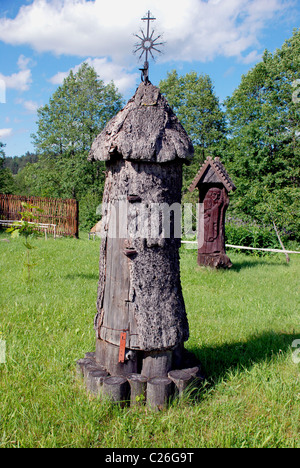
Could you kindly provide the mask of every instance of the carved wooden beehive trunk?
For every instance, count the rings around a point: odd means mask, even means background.
[[[104,236],[102,240],[100,259],[100,276],[95,327],[97,334],[97,360],[105,366],[111,374],[126,374],[139,371],[142,365],[144,374],[150,372],[145,370],[146,363],[141,361],[153,351],[161,351],[160,359],[170,361],[160,366],[171,366],[171,354],[165,351],[177,348],[187,340],[189,335],[187,319],[181,289],[179,267],[179,255],[180,239],[174,238],[172,226],[170,232],[171,238],[164,238],[163,233],[155,237],[151,237],[151,207],[165,203],[169,206],[176,202],[180,204],[180,198],[182,163],[177,161],[157,165],[120,159],[115,159],[107,164],[107,175],[104,194],[104,211],[103,222]],[[120,358],[121,339],[124,340],[125,356]],[[165,372],[162,367],[160,372]]]
[[[199,201],[200,205],[198,233],[198,264],[215,268],[230,268],[232,264],[229,258],[226,254],[225,243],[225,217],[226,211],[229,205],[229,192],[235,190],[236,188],[218,157],[213,160],[210,156],[201,167],[194,180],[189,188],[191,192],[197,187],[199,190]]]
[[[100,275],[98,291],[97,312],[95,319],[96,342],[95,365],[114,376],[126,376],[131,383],[140,383],[143,379],[160,378],[159,382],[152,382],[152,391],[163,386],[170,388],[170,380],[164,381],[171,370],[193,365],[184,360],[184,342],[189,338],[189,327],[181,288],[179,260],[180,236],[174,215],[164,219],[164,209],[181,205],[182,165],[189,163],[194,151],[189,138],[158,88],[148,82],[141,83],[135,95],[128,103],[108,124],[92,145],[89,159],[106,161],[106,180],[103,198],[102,235],[100,254]],[[191,374],[184,374],[184,382],[198,373],[193,369]]]

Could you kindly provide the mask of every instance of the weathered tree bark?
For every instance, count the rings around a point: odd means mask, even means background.
[[[100,268],[100,277],[98,295],[98,313],[94,324],[99,331],[99,338],[119,346],[121,332],[127,332],[126,348],[146,351],[171,348],[187,340],[189,335],[187,319],[181,289],[179,263],[179,255],[180,239],[174,237],[174,219],[170,224],[170,235],[164,238],[162,219],[163,214],[166,218],[173,217],[168,210],[162,214],[161,205],[167,208],[175,204],[180,207],[181,197],[182,172],[181,164],[167,163],[162,166],[121,160],[109,165],[106,182],[109,202],[104,207],[104,224],[107,228],[101,249]],[[128,198],[133,193],[138,193],[142,202],[129,203]],[[151,221],[157,221],[157,225],[151,227]],[[125,224],[120,226],[120,215]],[[128,256],[128,251],[134,252]]]

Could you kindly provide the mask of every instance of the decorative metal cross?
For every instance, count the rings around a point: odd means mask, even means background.
[[[147,31],[146,35],[141,28],[142,37],[137,34],[134,35],[142,42],[136,43],[134,53],[137,53],[138,51],[142,51],[139,57],[139,61],[145,53],[145,57],[144,68],[140,69],[142,72],[141,80],[147,82],[149,81],[149,68],[148,55],[149,53],[154,61],[153,51],[160,53],[162,52],[156,47],[164,44],[164,42],[157,42],[162,36],[160,35],[153,39],[154,33],[153,29],[150,36],[150,21],[156,20],[156,18],[152,17],[150,11],[148,11],[147,16],[140,19],[143,21],[147,21]]]

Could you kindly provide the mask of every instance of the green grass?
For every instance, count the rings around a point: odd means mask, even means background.
[[[299,310],[299,291],[300,257],[291,254],[291,263],[287,266],[284,256],[255,257],[229,252],[235,267],[229,271],[212,271],[197,267],[195,251],[182,249],[181,254],[182,285],[190,324],[190,339],[185,346],[200,358],[207,379],[201,391],[188,399],[173,402],[168,410],[156,414],[145,408],[120,408],[88,396],[84,386],[75,376],[75,361],[94,349],[95,338],[93,328],[98,276],[99,242],[88,241],[85,234],[79,239],[36,240],[33,255],[37,265],[32,272],[32,281],[28,284],[22,263],[24,247],[20,238],[8,243],[2,241],[9,236],[3,232],[0,236],[0,266],[1,282],[0,305],[0,337],[6,341],[6,364],[0,364],[0,447],[87,447],[126,448],[265,447],[300,447],[299,435],[300,423],[300,368],[293,362],[291,344],[300,337]]]

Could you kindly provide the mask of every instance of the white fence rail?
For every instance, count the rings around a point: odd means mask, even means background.
[[[294,251],[278,249],[262,248],[257,248],[242,246],[238,246],[227,244],[226,245],[227,248],[232,248],[246,250],[251,250],[262,251],[278,253],[289,254],[300,254],[300,251]],[[197,241],[182,241],[182,244],[197,244]]]
[[[56,239],[56,229],[57,225],[56,224],[52,224],[38,223],[29,222],[28,224],[36,225],[39,228],[44,230],[45,236],[46,241],[47,239],[47,230],[51,228],[51,227],[54,228],[54,239]],[[17,223],[22,223],[22,221],[14,220],[0,220],[0,225],[8,226],[9,227],[14,225]]]

